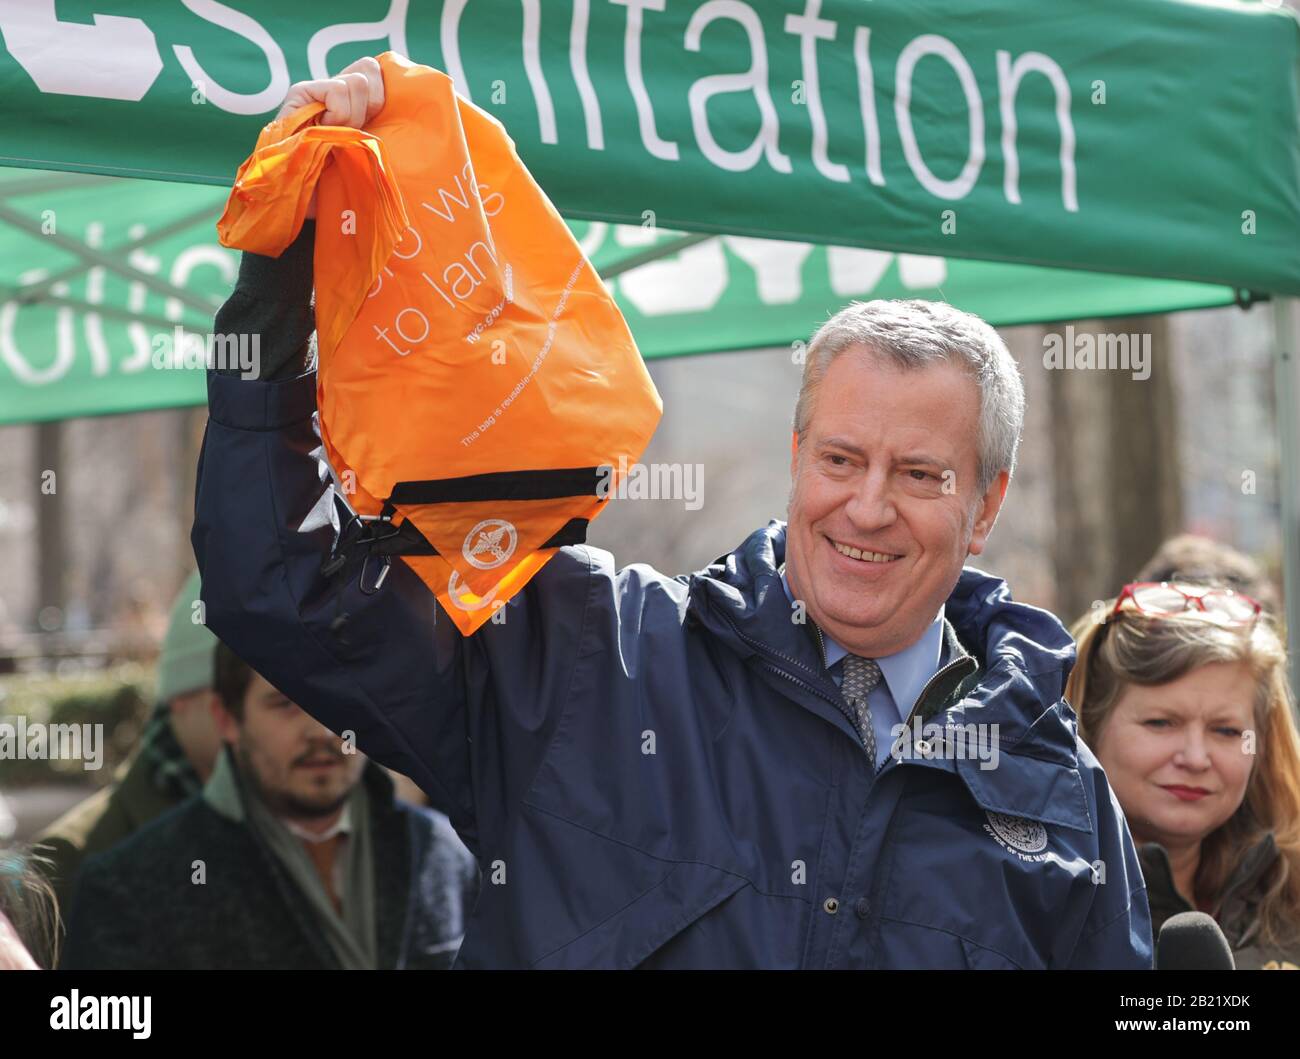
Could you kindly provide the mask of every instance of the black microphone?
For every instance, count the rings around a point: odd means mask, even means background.
[[[1156,945],[1155,966],[1156,970],[1235,970],[1235,961],[1225,935],[1212,917],[1202,912],[1192,911],[1177,914],[1169,918],[1160,929]]]

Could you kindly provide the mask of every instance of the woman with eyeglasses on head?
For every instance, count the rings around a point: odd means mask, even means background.
[[[1135,583],[1074,625],[1079,654],[1065,693],[1078,715],[1081,736],[1096,753],[1125,814],[1139,854],[1147,886],[1154,931],[1177,912],[1199,910],[1214,916],[1226,936],[1240,968],[1300,968],[1300,746],[1283,645],[1270,619],[1252,598],[1232,591],[1181,583]]]

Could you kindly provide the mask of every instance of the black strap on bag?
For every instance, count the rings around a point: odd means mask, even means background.
[[[478,502],[546,500],[581,496],[602,496],[602,487],[607,490],[612,467],[596,467],[497,472],[447,479],[397,482],[378,516],[352,515],[343,528],[332,556],[322,564],[322,573],[329,578],[345,567],[358,548],[382,559],[382,565],[372,587],[366,587],[367,561],[361,564],[360,589],[371,595],[383,585],[393,555],[436,555],[440,554],[409,518],[396,526],[391,520],[399,505]],[[589,519],[572,518],[543,544],[543,549],[585,543]]]
[[[600,496],[602,481],[607,489],[611,467],[588,467],[487,473],[448,479],[397,482],[384,506],[384,513],[390,515],[396,511],[396,506],[499,501],[529,501],[581,496]]]

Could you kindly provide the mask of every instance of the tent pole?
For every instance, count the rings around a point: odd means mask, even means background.
[[[1274,358],[1277,426],[1280,449],[1279,467],[1282,552],[1288,651],[1292,689],[1300,691],[1300,312],[1295,298],[1277,297],[1272,299],[1274,330]]]
[[[109,304],[96,304],[80,299],[68,297],[46,296],[31,304],[35,306],[57,308],[69,308],[84,314],[94,314],[106,319],[119,321],[123,323],[140,323],[171,332],[178,325],[185,330],[203,334],[212,323],[211,318],[199,318],[193,317],[172,319],[161,315],[134,311]],[[0,292],[1,300],[4,292]]]
[[[111,254],[90,247],[68,236],[54,232],[45,234],[39,225],[21,213],[0,203],[0,221],[28,234],[43,238],[86,262],[100,266],[129,280],[136,280],[148,288],[166,297],[174,298],[204,316],[214,314],[219,305],[154,275],[141,271],[119,260]]]
[[[644,265],[661,259],[717,237],[714,233],[690,233],[657,244],[640,253],[628,257],[599,270],[599,274],[602,280],[607,280]]]
[[[0,181],[0,200],[38,193],[43,194],[75,188],[82,189],[96,185],[105,185],[115,178],[83,174],[42,171],[40,176],[20,180]]]
[[[211,219],[215,221],[221,214],[221,206],[209,205],[185,215],[170,223],[134,239],[106,248],[100,248],[102,253],[124,259],[134,250],[146,246]],[[83,260],[77,264],[55,273],[36,283],[9,288],[8,297],[23,302],[44,300],[42,296],[58,283],[67,281],[95,267],[93,262]]]

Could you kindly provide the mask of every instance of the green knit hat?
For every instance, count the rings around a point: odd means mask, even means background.
[[[199,598],[201,583],[199,573],[195,572],[187,579],[172,607],[158,663],[158,701],[167,702],[180,694],[213,687],[215,654],[217,639],[199,619],[202,609],[194,605]]]

